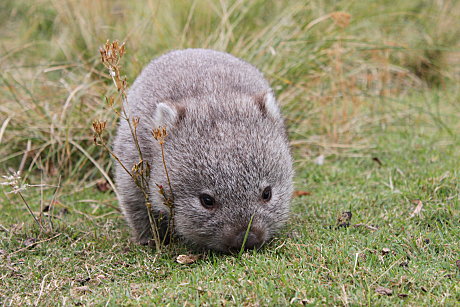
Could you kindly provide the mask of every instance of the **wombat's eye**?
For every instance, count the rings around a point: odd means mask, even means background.
[[[215,207],[215,201],[213,197],[207,194],[201,194],[199,197],[201,203],[203,207],[208,208],[206,209],[211,209]]]
[[[267,202],[271,199],[272,195],[272,191],[270,186],[269,186],[265,188],[262,193],[262,197],[263,201]]]

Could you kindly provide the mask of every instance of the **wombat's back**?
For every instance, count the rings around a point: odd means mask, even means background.
[[[205,49],[184,49],[170,52],[150,62],[133,84],[129,92],[129,103],[133,110],[146,107],[151,110],[153,102],[177,102],[189,97],[205,96],[210,95],[221,98],[227,92],[237,92],[251,95],[255,95],[265,92],[270,88],[263,76],[254,66],[227,53]]]

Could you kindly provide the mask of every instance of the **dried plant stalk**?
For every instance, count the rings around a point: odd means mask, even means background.
[[[165,173],[167,179],[168,187],[170,192],[170,196],[168,197],[165,192],[163,186],[158,186],[161,194],[164,199],[164,203],[169,209],[169,216],[167,229],[166,233],[171,233],[174,228],[174,195],[169,175],[168,169],[166,165],[165,154],[164,149],[165,139],[167,135],[166,127],[160,127],[152,130],[152,135],[154,138],[160,145],[162,156],[162,162]],[[163,239],[163,243],[166,238],[166,236]]]
[[[0,182],[0,185],[4,186],[8,186],[12,189],[8,194],[10,193],[19,195],[23,203],[32,217],[35,223],[39,226],[40,232],[49,233],[53,231],[53,226],[51,218],[50,214],[48,220],[42,219],[42,209],[40,210],[39,217],[37,218],[23,193],[21,193],[29,188],[34,188],[41,187],[39,188],[48,187],[52,187],[44,184],[33,185],[22,182],[21,176],[19,171],[17,171],[8,176],[2,176],[4,181]],[[51,208],[56,196],[58,189],[60,186],[60,177],[58,186],[55,186],[56,189],[52,199],[48,207]]]
[[[144,160],[138,137],[137,130],[140,120],[138,117],[130,118],[126,110],[127,102],[127,89],[128,85],[126,79],[121,77],[120,71],[121,69],[120,61],[125,53],[125,43],[120,44],[117,40],[112,42],[107,41],[100,51],[102,62],[109,72],[114,84],[117,89],[121,103],[121,111],[119,112],[113,108],[115,100],[113,97],[106,98],[107,103],[121,119],[127,122],[134,143],[138,152],[139,162],[133,165],[130,171],[107,145],[102,136],[102,134],[106,126],[106,122],[93,121],[93,129],[95,133],[94,140],[96,144],[102,146],[122,167],[126,171],[143,194],[150,224],[151,231],[157,252],[160,252],[167,236],[172,234],[173,224],[173,195],[164,155],[164,145],[166,134],[166,128],[163,127],[159,133],[159,137],[161,138],[160,145],[162,153],[162,159],[171,195],[171,197],[166,196],[163,189],[159,191],[164,197],[164,202],[170,210],[170,217],[168,221],[168,228],[162,239],[160,235],[159,224],[153,213],[153,206],[149,194],[150,188],[149,183],[151,167],[148,161]]]

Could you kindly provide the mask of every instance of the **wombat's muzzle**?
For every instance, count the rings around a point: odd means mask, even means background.
[[[229,251],[239,251],[243,245],[243,244],[247,230],[247,227],[242,229],[236,229],[235,231],[231,232],[225,236],[224,241],[225,246],[227,246]],[[248,234],[244,247],[246,249],[253,249],[261,247],[265,241],[265,233],[262,229],[252,226]]]

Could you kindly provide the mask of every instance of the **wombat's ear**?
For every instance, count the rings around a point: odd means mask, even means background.
[[[155,112],[154,121],[155,119],[155,124],[159,126],[163,126],[167,128],[171,128],[175,126],[185,115],[185,109],[183,106],[170,104],[171,103],[159,103],[156,108]]]
[[[256,103],[259,108],[264,115],[267,116],[271,117],[274,119],[279,119],[281,116],[278,104],[272,90],[270,88],[270,90],[255,97]]]

